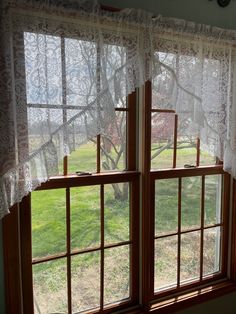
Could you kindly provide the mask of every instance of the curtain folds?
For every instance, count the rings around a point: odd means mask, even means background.
[[[200,137],[202,148],[224,161],[224,169],[236,177],[236,106],[235,102],[236,90],[236,68],[234,50],[236,32],[214,28],[185,21],[156,17],[149,13],[140,10],[126,9],[119,12],[104,12],[97,4],[90,1],[81,1],[3,0],[1,9],[0,54],[0,218],[8,213],[10,207],[53,175],[58,174],[58,168],[63,158],[88,140],[107,131],[115,118],[114,107],[122,107],[126,105],[126,96],[148,80],[152,80],[153,92],[153,107],[174,110],[178,113],[180,121],[180,135]]]

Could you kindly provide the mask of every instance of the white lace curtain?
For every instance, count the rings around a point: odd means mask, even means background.
[[[236,178],[236,145],[235,70],[234,46],[236,39],[235,32],[205,26],[179,20],[165,19],[161,17],[153,18],[152,14],[141,11],[127,9],[114,13],[101,11],[98,5],[91,2],[71,0],[50,1],[36,0],[3,0],[1,9],[0,60],[0,218],[8,213],[11,206],[16,203],[50,177],[58,173],[58,165],[62,158],[96,135],[104,132],[115,116],[114,107],[123,106],[127,95],[148,80],[153,82],[153,105],[165,109],[174,109],[185,122],[184,134],[200,137],[202,144],[208,152],[224,160],[224,168]]]

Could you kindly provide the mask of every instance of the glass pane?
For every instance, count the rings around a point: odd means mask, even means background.
[[[190,280],[199,279],[200,277],[200,231],[196,231],[198,232],[192,232],[184,234],[181,235],[181,257],[180,278],[182,284],[183,284]]]
[[[81,249],[93,247],[100,245],[100,186],[87,186],[89,187],[71,188],[71,245],[72,249]]]
[[[66,80],[66,90],[67,94],[66,100],[68,105],[81,106],[86,106],[90,103],[95,99],[96,92],[97,72],[97,48],[96,43],[90,41],[86,41],[68,38],[66,38],[65,41]]]
[[[178,136],[177,143],[177,156],[176,167],[183,167],[186,165],[196,166],[197,151],[196,148],[196,138],[194,138],[190,136]],[[180,125],[178,127],[178,133],[181,132]]]
[[[171,233],[177,232],[178,220],[178,179],[166,179],[164,180],[157,180],[155,183],[155,231],[156,235]]]
[[[189,229],[197,228],[200,227],[201,213],[201,177],[187,177],[182,179],[182,190],[181,209],[182,207],[181,216],[181,226],[182,230]]]
[[[33,266],[33,281],[34,303],[34,313],[37,314],[46,313],[44,314],[59,313],[67,313],[67,274],[66,259],[58,259],[58,260],[37,264]]]
[[[123,170],[127,169],[126,164],[126,112],[116,112],[116,119],[112,123],[108,125],[107,129],[102,133],[101,138],[101,160],[102,164],[101,166],[104,171],[119,170]]]
[[[71,267],[72,289],[72,305],[73,313],[82,312],[80,311],[90,310],[94,308],[99,307],[100,303],[100,252],[92,252],[71,257]]]
[[[130,294],[130,250],[129,246],[122,246],[113,248],[106,249],[104,254],[105,258],[104,265],[104,304],[108,304],[119,301],[129,298]]]
[[[203,262],[203,275],[205,276],[220,271],[220,266],[221,246],[221,230],[220,226],[215,228],[204,229],[204,241]]]
[[[47,35],[36,33],[24,32],[24,43],[25,65],[26,81],[27,103],[36,104],[50,104],[57,105],[62,103],[62,90],[61,57],[61,38],[56,36]]]
[[[210,175],[205,177],[205,204],[204,221],[205,225],[215,224],[221,222],[221,201],[222,183],[221,185],[222,176],[220,175]]]
[[[112,78],[115,73],[116,77],[116,84],[109,84],[109,89],[112,96],[116,98],[116,107],[126,107],[126,103],[127,87],[128,89],[127,83],[126,70],[124,66],[121,72],[121,67],[127,62],[127,58],[126,49],[124,46],[113,45],[109,44],[103,44],[103,51],[102,53],[106,62],[106,66],[102,68],[105,71],[107,80],[105,80],[101,80],[101,86],[106,88],[107,81]],[[120,72],[116,71],[120,67]]]
[[[216,157],[215,157],[211,155],[203,148],[202,149],[202,145],[201,144],[200,157],[200,164],[201,166],[210,165],[215,165],[216,163]]]
[[[173,168],[173,151],[174,131],[174,127],[175,117],[174,113],[152,113],[152,124],[151,147],[151,168],[155,169],[168,168]]]
[[[72,152],[70,156],[68,156],[68,173],[73,173],[74,175],[76,171],[95,172],[96,172],[97,168],[97,150],[96,139],[92,140],[94,141],[90,141],[80,146],[76,151]]]
[[[111,185],[105,185],[104,192],[104,199],[105,205],[104,203],[105,219],[105,243],[111,243],[130,240],[130,232],[129,228],[130,222],[130,215],[129,192],[129,183],[115,183]]]
[[[66,198],[64,189],[55,189],[57,190],[39,191],[33,192],[31,197],[32,215],[32,254],[33,258],[45,256],[66,251],[66,207],[65,202]]]
[[[177,89],[175,83],[172,73],[168,69],[169,66],[172,69],[176,69],[176,55],[171,53],[155,52],[155,58],[159,60],[163,64],[167,65],[167,67],[162,66],[158,68],[157,75],[153,78],[152,83],[152,108],[161,108],[170,109],[174,108]]]
[[[172,236],[164,238],[155,239],[155,268],[154,287],[155,291],[159,290],[165,287],[175,287],[177,283],[177,240],[177,236]]]
[[[43,145],[51,140],[52,133],[56,131],[59,128],[63,121],[63,113],[61,109],[50,108],[50,105],[48,104],[49,108],[40,108],[40,103],[38,108],[27,108],[28,126],[28,135],[29,153],[33,153],[39,149]],[[33,177],[40,178],[45,175],[40,166],[42,162],[41,157],[36,155],[34,159],[31,162],[31,172]],[[59,169],[59,173],[62,174],[62,164],[59,160],[59,168],[55,162],[50,162],[50,167],[52,167],[49,172],[56,174],[58,173],[58,167]],[[56,147],[60,147],[62,144],[62,135],[61,133],[54,136],[53,140]],[[49,150],[45,150],[44,153],[45,154],[44,158],[51,160],[51,156],[52,152]]]

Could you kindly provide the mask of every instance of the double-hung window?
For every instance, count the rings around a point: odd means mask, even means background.
[[[24,151],[19,150],[19,160],[36,153],[40,142],[43,148],[53,136],[54,144],[43,151],[39,158],[47,160],[43,168],[31,166],[41,173],[35,173],[30,195],[26,196],[4,221],[7,303],[9,313],[16,313],[21,308],[23,314],[68,313],[134,313],[171,311],[172,306],[182,307],[185,301],[212,295],[216,291],[223,292],[234,287],[235,251],[230,252],[230,245],[235,243],[232,235],[235,231],[229,220],[233,220],[235,208],[230,209],[231,178],[223,169],[223,161],[215,158],[206,152],[204,145],[194,131],[194,121],[199,118],[199,112],[195,99],[199,91],[181,87],[184,81],[193,80],[194,66],[210,69],[209,75],[215,76],[215,83],[210,88],[213,94],[217,86],[218,74],[221,70],[230,75],[230,67],[222,62],[220,56],[206,55],[205,60],[200,62],[196,53],[190,49],[186,53],[178,51],[176,42],[169,48],[169,39],[159,39],[165,43],[156,48],[155,57],[160,66],[151,80],[127,96],[127,90],[134,90],[129,81],[132,70],[124,66],[138,51],[132,40],[143,40],[142,36],[136,37],[135,29],[131,29],[129,36],[123,33],[122,44],[117,45],[116,34],[111,21],[105,22],[102,36],[93,31],[89,39],[84,29],[96,26],[86,21],[79,26],[63,20],[55,32],[49,20],[38,29],[19,25],[14,31],[12,52],[14,56],[15,79],[20,81],[21,97],[16,101],[26,103],[25,110],[16,113],[23,125],[18,140],[19,146],[24,146]],[[58,169],[51,169],[50,157],[56,147],[63,147]],[[103,125],[93,125],[94,121],[106,121],[112,114],[106,105],[113,98],[116,102],[113,119]],[[58,176],[52,176],[39,186],[37,178],[44,178],[51,170],[60,172]],[[117,85],[109,85],[109,79],[115,72],[121,88],[117,91]],[[100,95],[109,86],[108,100]],[[217,113],[211,111],[208,105],[204,115],[210,116]],[[150,56],[143,54],[144,60],[148,64]],[[100,129],[99,135],[95,135],[95,129]],[[35,163],[41,164],[41,160],[34,159]],[[115,71],[124,67],[124,72]],[[208,144],[215,140],[209,137]],[[202,80],[209,80],[206,74]],[[14,278],[16,282],[12,290]]]
[[[144,151],[145,161],[143,167],[143,171],[145,175],[143,197],[143,220],[145,233],[143,237],[143,251],[145,267],[144,278],[150,278],[147,282],[143,282],[144,296],[152,304],[151,308],[159,310],[167,305],[171,296],[177,297],[187,291],[192,291],[197,288],[206,286],[215,282],[220,282],[228,276],[229,236],[230,176],[223,171],[222,161],[213,157],[207,153],[199,138],[192,135],[189,125],[192,113],[188,110],[191,105],[188,101],[188,95],[182,98],[181,89],[173,96],[176,82],[172,80],[170,69],[174,69],[176,74],[180,77],[179,82],[194,75],[191,71],[184,73],[180,71],[192,70],[199,61],[190,51],[188,55],[173,51],[165,53],[162,46],[156,56],[162,63],[161,69],[151,82],[145,83],[145,113],[144,120],[145,128]],[[203,62],[203,66],[214,67],[214,71],[223,70],[226,66],[212,56],[212,59],[206,58]],[[186,62],[190,63],[189,68],[185,69],[180,65]],[[176,109],[173,108],[173,97],[177,104]],[[159,305],[154,304],[160,299]],[[148,214],[146,208],[150,208]]]
[[[34,155],[40,141],[48,141],[61,124],[65,124],[76,115],[85,113],[86,117],[68,124],[58,135],[56,141],[69,143],[68,149],[73,152],[59,164],[59,176],[51,178],[28,196],[23,199],[20,205],[21,217],[21,239],[22,261],[23,308],[24,313],[78,313],[86,311],[104,313],[113,312],[113,308],[120,309],[138,303],[139,233],[139,175],[136,169],[136,102],[135,93],[127,97],[121,97],[115,109],[115,116],[105,129],[101,126],[101,133],[93,138],[89,133],[93,128],[92,117],[101,114],[105,120],[108,113],[103,98],[95,99],[95,95],[99,94],[116,68],[122,66],[129,54],[125,38],[123,47],[109,41],[100,44],[99,38],[84,39],[82,29],[79,33],[64,30],[56,34],[48,27],[45,31],[37,32],[26,29],[22,32],[16,31],[14,41],[21,49],[15,49],[16,67],[24,66],[25,70],[25,100],[27,104],[24,114],[24,122],[28,121],[27,146],[27,151]],[[100,54],[101,48],[108,62],[102,69],[103,60]],[[42,173],[35,173],[35,178],[43,174],[49,169],[41,169]],[[74,151],[78,138],[81,142],[78,150]],[[88,110],[90,102],[93,106]],[[90,141],[86,142],[88,136]]]

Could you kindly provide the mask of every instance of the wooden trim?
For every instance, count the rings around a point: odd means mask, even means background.
[[[155,181],[150,181],[150,188],[149,186],[150,195],[153,195],[152,199],[150,196],[150,200],[149,202],[150,206],[150,222],[149,226],[150,238],[150,244],[145,243],[147,244],[145,245],[149,245],[150,249],[150,264],[151,262],[150,269],[150,294],[153,298],[153,294],[155,289],[155,244],[156,241],[155,236]]]
[[[181,258],[181,222],[182,204],[182,180],[180,177],[178,180],[178,230],[177,234],[178,238],[177,261],[177,288],[181,287],[180,286],[180,276]]]
[[[18,225],[19,217],[19,212],[18,205],[14,205],[10,210],[10,214],[4,217],[2,221],[3,250],[4,264],[5,295],[5,302],[6,314],[14,314],[16,313],[23,314],[22,310],[21,285],[20,255],[19,230],[19,223]]]
[[[100,173],[101,169],[101,135],[99,135],[101,134],[97,135],[97,159],[96,164],[97,162],[97,173]]]
[[[157,236],[155,236],[155,239],[159,239],[167,237],[176,236],[178,235],[178,232],[173,232],[175,233],[168,233]],[[179,233],[183,234],[192,233],[192,232],[201,231],[202,228],[200,227],[201,228],[196,228],[183,230]],[[221,223],[217,224],[211,225],[204,227],[204,231],[205,230],[217,227],[221,227],[223,225]]]
[[[63,35],[61,38],[61,62],[62,82],[62,102],[63,106],[62,107],[63,123],[66,123],[67,121],[67,108],[66,110],[67,102],[67,95],[66,68],[65,48],[65,39]],[[66,155],[63,159],[63,174],[66,175],[67,175],[68,171],[68,158]],[[67,142],[67,136],[68,138],[67,130],[67,126],[65,132],[65,134],[63,130],[63,138],[64,142]]]
[[[130,260],[131,272],[131,276],[130,281],[131,279],[130,287],[131,289],[130,294],[132,295],[133,301],[133,302],[138,304],[139,298],[139,258],[140,258],[139,251],[140,236],[139,229],[140,231],[139,224],[139,203],[140,203],[139,199],[140,191],[139,185],[139,181],[138,179],[133,181],[130,185],[130,229],[131,241],[132,245],[130,247]]]
[[[236,179],[233,179],[232,198],[232,210],[231,229],[232,227],[231,236],[231,251],[230,270],[230,276],[232,280],[236,282]]]
[[[157,171],[151,170],[151,175],[152,179],[156,180],[170,178],[177,178],[182,177],[197,176],[208,175],[219,174],[223,174],[225,173],[223,169],[222,165],[214,165],[212,166],[205,166],[189,168],[184,168],[166,169],[162,169]]]
[[[175,113],[175,110],[171,109],[165,109],[151,108],[151,112],[162,113]]]
[[[154,303],[153,304],[150,310],[150,313],[166,314],[173,313],[179,310],[183,310],[184,309],[198,304],[224,295],[231,292],[236,291],[236,284],[231,281],[224,281],[224,282],[216,284],[211,285],[206,287],[196,289],[190,292],[186,292],[185,294],[177,295],[162,301]]]
[[[21,250],[21,262],[22,282],[23,304],[23,314],[30,314],[34,313],[33,292],[33,285],[32,268],[31,264],[32,256],[32,250],[31,227],[31,206],[30,208],[31,200],[31,196],[30,194],[24,198],[20,204],[20,228]]]
[[[33,265],[46,262],[49,261],[67,257],[67,253],[57,253],[59,254],[49,255],[45,257],[41,257],[36,259],[31,260]],[[75,250],[71,251],[70,255],[72,256],[86,253],[95,252],[101,250],[101,246],[97,246],[95,247],[79,250]],[[130,245],[131,243],[131,241],[121,241],[123,242],[113,243],[115,244],[104,245],[104,249],[107,249],[125,245]]]
[[[65,156],[63,159],[63,175],[65,175],[65,177],[68,173],[68,156]]]
[[[231,176],[227,173],[225,173],[222,177],[222,182],[223,186],[221,199],[222,199],[221,211],[223,212],[222,217],[223,228],[221,228],[222,236],[221,246],[222,254],[222,273],[226,275],[227,274],[229,251],[229,244],[228,246],[229,240],[229,217],[230,209],[229,211],[230,203],[230,199],[231,195],[230,190],[230,186]],[[234,239],[231,240],[234,241]]]
[[[130,110],[128,108],[124,107],[116,107],[115,110],[117,112],[127,112]],[[129,99],[129,96],[130,96],[134,93],[136,92],[133,92],[133,93],[128,96]]]
[[[151,247],[153,240],[153,236],[150,230],[152,230],[150,218],[150,197],[149,199],[150,191],[150,168],[151,162],[150,158],[151,148],[151,126],[150,121],[151,119],[152,85],[150,81],[145,82],[144,99],[142,111],[143,122],[142,129],[143,127],[142,138],[142,150],[143,154],[142,167],[142,302],[144,307],[146,311],[149,310],[149,304],[150,296],[152,295],[150,277],[152,261],[151,260]]]
[[[66,190],[66,236],[67,262],[67,298],[68,310],[68,314],[71,314],[72,312],[72,306],[71,279],[71,254],[70,256],[71,250],[71,220],[70,222],[71,217],[71,213],[70,194],[70,190],[68,187]]]
[[[201,223],[200,234],[201,232],[200,239],[200,282],[203,278],[203,262],[204,244],[204,226],[205,208],[205,177],[203,174],[202,178],[201,191]]]
[[[104,215],[104,185],[101,185],[100,190],[100,204],[101,210],[100,223],[100,227],[101,245],[101,250],[100,271],[100,310],[103,310],[104,306],[104,236],[105,238],[104,231],[105,226]]]
[[[127,121],[128,119],[127,138],[127,169],[129,169],[129,171],[133,171],[137,169],[136,162],[136,92],[134,92],[128,96],[128,114]]]
[[[200,140],[201,139],[197,138],[196,143],[196,148],[197,152],[196,157],[196,166],[199,167],[200,163]]]
[[[116,171],[118,172],[96,173],[89,175],[84,175],[80,176],[74,175],[62,176],[52,177],[35,190],[43,190],[63,188],[83,186],[87,186],[94,185],[114,183],[129,182],[138,178],[140,174],[138,171],[126,171],[120,172]]]
[[[177,152],[177,141],[178,125],[178,116],[179,115],[175,114],[174,121],[174,136],[173,151],[173,168],[176,168]]]

